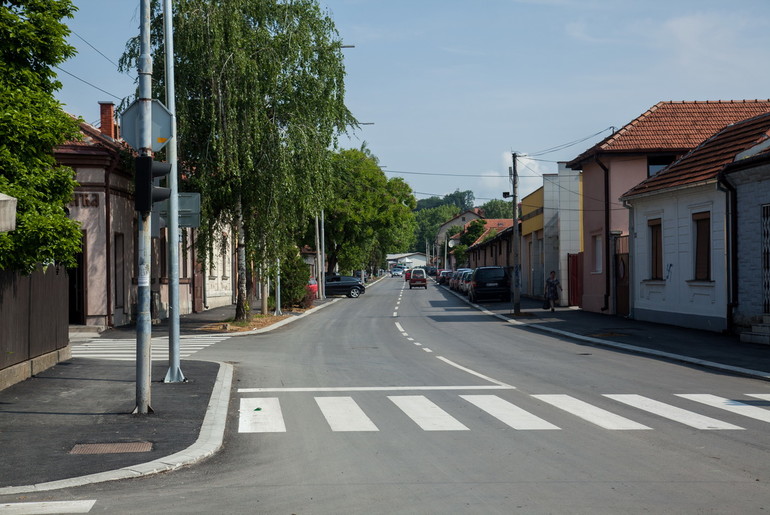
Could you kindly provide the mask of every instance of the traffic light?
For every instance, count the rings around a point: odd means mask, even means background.
[[[152,211],[152,204],[170,197],[171,191],[169,188],[160,187],[154,185],[154,178],[168,175],[171,170],[171,164],[163,162],[155,162],[151,156],[138,156],[135,161],[135,211],[148,212]]]

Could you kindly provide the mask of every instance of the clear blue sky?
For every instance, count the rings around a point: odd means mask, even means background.
[[[369,122],[341,145],[356,148],[365,140],[389,176],[402,175],[420,198],[471,189],[480,204],[510,189],[507,173],[511,152],[532,153],[588,137],[612,126],[621,127],[661,100],[716,100],[770,98],[770,0],[372,0],[319,0],[320,6],[328,8],[344,43],[356,46],[345,50],[347,77],[346,103],[360,122]],[[69,24],[74,33],[69,39],[80,54],[60,67],[103,90],[98,90],[60,71],[63,88],[58,95],[68,111],[98,125],[98,101],[126,97],[134,92],[133,78],[118,73],[115,66],[87,43],[116,63],[127,39],[138,32],[138,0],[74,0],[80,10]],[[525,161],[519,166],[521,194],[527,194],[543,184],[538,174],[556,172],[555,162]],[[572,159],[608,133],[603,133],[574,146],[540,157],[552,161]]]

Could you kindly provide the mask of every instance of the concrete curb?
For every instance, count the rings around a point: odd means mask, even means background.
[[[201,428],[198,439],[193,445],[177,453],[148,462],[119,469],[72,478],[30,485],[0,488],[0,495],[10,495],[45,491],[76,487],[97,483],[150,475],[168,471],[196,463],[216,453],[222,446],[233,378],[233,368],[231,364],[219,362],[220,367]]]
[[[554,334],[597,345],[619,349],[639,354],[665,358],[671,360],[695,365],[716,370],[738,374],[770,382],[770,375],[766,372],[743,368],[662,351],[582,335],[545,326],[538,322],[528,323],[521,322],[504,315],[490,311],[482,306],[471,302],[465,297],[443,286],[445,289],[470,305],[486,314],[494,317],[513,325],[533,328],[543,332]]]

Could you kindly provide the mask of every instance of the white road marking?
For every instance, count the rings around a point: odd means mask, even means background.
[[[468,428],[435,404],[423,396],[387,396],[395,404],[410,418],[425,431],[458,431],[469,430]]]
[[[410,341],[414,341],[414,338],[408,337],[407,336],[407,340]],[[406,336],[406,333],[403,334]]]
[[[427,348],[423,348],[423,350],[427,353],[432,353],[433,351],[431,349]]]
[[[748,394],[746,395],[752,397],[757,398],[762,400],[766,400],[770,401],[770,394]]]
[[[474,405],[511,427],[517,430],[559,430],[560,428],[536,416],[501,398],[493,395],[461,395],[459,396]]]
[[[470,391],[481,390],[504,390],[515,389],[514,387],[506,385],[475,385],[473,386],[400,386],[372,387],[310,387],[266,388],[239,388],[237,393],[313,393],[336,392],[367,392],[430,391],[447,391],[466,390]]]
[[[405,332],[403,328],[399,322],[395,322],[395,325],[398,330],[403,333]]]
[[[770,411],[761,408],[737,401],[708,394],[677,394],[677,396],[735,413],[758,420],[766,422],[770,422]]]
[[[414,342],[415,345],[418,346],[422,346],[422,344],[418,342]]]
[[[437,356],[437,360],[438,359],[458,369],[485,380],[492,383],[511,389],[515,389],[515,387],[496,380],[453,362],[450,360],[441,356]]]
[[[104,359],[118,361],[134,361],[136,357],[136,338],[122,338],[120,339],[93,339],[81,344],[72,345],[72,357],[81,358]],[[187,358],[198,351],[229,338],[225,335],[208,336],[188,335],[182,335],[179,340],[180,348],[180,358]],[[156,361],[168,360],[168,336],[151,338],[151,360]]]
[[[557,395],[533,395],[532,397],[536,398],[574,415],[587,421],[609,430],[650,430],[651,428],[592,405],[568,395],[555,394]]]
[[[664,403],[638,395],[626,394],[613,395],[605,394],[606,397],[636,408],[652,413],[697,429],[706,430],[741,430],[744,428],[702,415]]]
[[[241,398],[240,402],[239,433],[261,433],[286,432],[286,428],[278,398]]]
[[[4,515],[31,515],[60,514],[66,514],[89,513],[97,500],[82,500],[80,501],[60,501],[38,502],[16,503],[0,503],[0,512]]]
[[[324,416],[331,427],[332,431],[338,432],[359,431],[376,431],[380,430],[376,426],[366,415],[351,397],[316,397],[315,399]]]
[[[397,317],[397,312],[394,311],[392,316],[395,317]]]

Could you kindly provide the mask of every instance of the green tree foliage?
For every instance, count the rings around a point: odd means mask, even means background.
[[[342,271],[358,269],[373,268],[382,264],[385,254],[406,251],[412,243],[415,228],[413,210],[416,203],[410,187],[400,178],[387,178],[378,165],[376,158],[364,146],[361,150],[349,149],[335,154],[332,164],[334,181],[332,185],[333,197],[326,206],[325,215],[326,219],[325,228],[328,270],[333,270],[338,263]]]
[[[458,268],[463,267],[467,265],[467,254],[468,246],[463,244],[459,244],[454,247],[452,251],[454,256],[455,262]]]
[[[473,192],[469,190],[461,191],[458,188],[454,193],[448,194],[441,198],[437,196],[433,196],[425,199],[420,199],[417,203],[416,210],[430,209],[445,205],[450,205],[455,206],[458,210],[458,212],[469,210],[473,208],[475,198]]]
[[[302,258],[296,247],[289,249],[285,256],[281,260],[280,268],[281,272],[281,307],[286,308],[301,305],[307,293],[306,287],[309,279],[309,268]]]
[[[512,218],[513,214],[511,203],[500,199],[493,199],[480,206],[484,213],[484,217],[488,219],[507,219]]]
[[[461,212],[473,209],[475,197],[472,191],[468,190],[464,191],[457,190],[452,193],[444,196],[445,203],[455,205]]]
[[[0,234],[0,269],[30,273],[37,265],[58,263],[68,266],[75,266],[75,254],[80,250],[81,236],[77,223],[67,218],[65,207],[71,200],[75,185],[74,173],[70,168],[57,166],[53,157],[53,149],[64,142],[78,137],[78,122],[64,113],[52,94],[61,87],[52,68],[74,54],[74,49],[64,42],[69,30],[60,20],[71,17],[75,9],[69,0],[27,0],[0,3],[0,191],[18,199],[16,231]]]
[[[192,189],[200,191],[202,202],[202,258],[210,242],[205,238],[223,224],[236,226],[239,237],[239,278],[245,277],[246,260],[263,265],[273,262],[295,243],[307,220],[315,214],[326,199],[330,170],[329,149],[335,147],[337,134],[356,123],[344,104],[344,69],[341,43],[332,19],[322,12],[315,0],[219,0],[177,0],[174,4],[175,77],[179,143],[179,158]],[[155,61],[163,63],[162,17],[156,4],[153,16],[153,41]],[[123,69],[135,69],[139,42],[131,40],[122,61]],[[164,80],[162,67],[156,67],[155,95],[163,99]],[[245,285],[240,283],[236,318],[244,319]]]
[[[484,232],[486,228],[485,220],[481,219],[476,219],[478,220],[473,220],[462,234],[460,238],[460,243],[468,247],[472,246],[476,241]]]
[[[425,249],[425,242],[434,243],[436,239],[440,226],[458,214],[459,210],[455,205],[444,204],[437,207],[416,211],[415,218],[417,226],[415,239],[416,239],[414,251]]]
[[[416,211],[420,211],[426,209],[432,209],[440,206],[445,204],[445,201],[440,197],[436,196],[432,196],[424,199],[418,199],[416,207]]]

